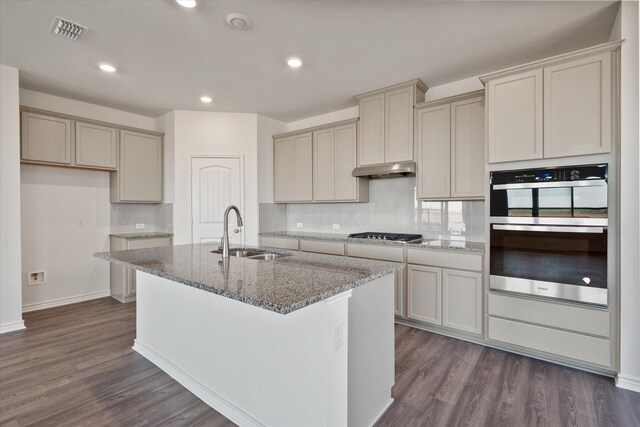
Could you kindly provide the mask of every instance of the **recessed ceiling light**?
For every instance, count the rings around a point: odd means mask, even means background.
[[[199,99],[203,102],[206,103],[211,103],[213,99],[211,97],[207,96],[203,96]]]
[[[232,28],[236,29],[241,30],[245,29],[249,27],[251,23],[250,19],[245,15],[241,13],[231,13],[226,16],[226,21]]]
[[[98,64],[100,69],[106,72],[112,73],[116,71],[116,68],[112,65],[104,63],[100,63],[102,64]]]
[[[182,6],[186,8],[192,8],[196,6],[196,0],[176,0],[177,3]]]
[[[301,67],[302,63],[301,59],[296,57],[292,57],[286,60],[289,67],[296,69],[300,67]]]

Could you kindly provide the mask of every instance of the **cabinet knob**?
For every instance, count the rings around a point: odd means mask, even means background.
[[[241,230],[239,228],[235,228],[237,229],[234,229],[234,233],[238,234],[238,232],[239,234]]]

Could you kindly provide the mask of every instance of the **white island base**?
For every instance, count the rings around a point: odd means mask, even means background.
[[[137,336],[133,348],[168,374],[210,406],[240,426],[304,426],[359,427],[373,425],[392,402],[391,391],[394,381],[394,275],[390,274],[325,300],[284,315],[145,273],[137,271]]]

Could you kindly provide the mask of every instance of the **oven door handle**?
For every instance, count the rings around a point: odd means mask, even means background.
[[[604,227],[584,227],[562,226],[542,226],[520,225],[512,225],[494,224],[492,226],[494,230],[516,231],[547,232],[579,233],[603,234],[604,230]]]
[[[571,181],[549,182],[520,183],[504,184],[499,184],[493,185],[492,190],[518,189],[547,188],[558,188],[581,187],[594,187],[606,185],[606,180],[601,179],[599,180],[589,180]]]

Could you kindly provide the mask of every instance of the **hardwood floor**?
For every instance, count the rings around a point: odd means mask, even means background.
[[[131,426],[154,425],[192,426],[229,426],[233,424],[201,401],[152,364],[131,349],[135,332],[135,304],[122,304],[108,297],[87,302],[24,314],[27,330],[0,335],[0,426],[47,426],[90,425]],[[611,379],[402,326],[396,325],[396,384],[393,390],[395,401],[375,426],[599,426],[640,426],[640,394],[616,388]]]

